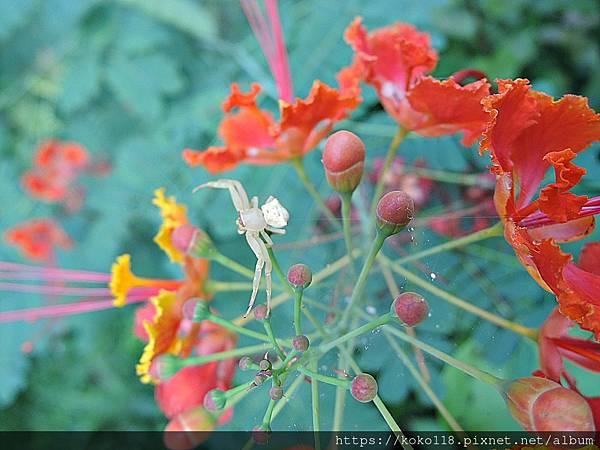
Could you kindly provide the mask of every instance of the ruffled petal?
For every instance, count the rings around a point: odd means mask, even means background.
[[[451,79],[440,81],[430,77],[423,77],[408,93],[408,100],[412,109],[398,113],[400,122],[406,128],[422,135],[431,137],[456,133],[460,131],[464,134],[462,142],[465,146],[470,146],[482,134],[489,115],[485,113],[480,101],[489,94],[490,84],[484,79],[462,86]]]
[[[184,261],[184,255],[174,247],[171,239],[173,231],[178,227],[188,223],[187,214],[187,206],[177,203],[175,197],[165,197],[165,189],[161,188],[154,191],[155,197],[153,200],[153,204],[159,207],[163,222],[159,231],[154,238],[154,242],[168,255],[171,261],[181,263]]]
[[[235,168],[243,158],[243,153],[226,147],[215,147],[213,146],[201,151],[190,149],[184,149],[182,156],[185,162],[192,167],[201,166],[205,168],[212,176]]]
[[[275,131],[279,138],[279,152],[286,159],[304,154],[313,149],[332,129],[337,122],[347,117],[348,113],[359,105],[361,100],[356,92],[344,93],[317,80],[313,85],[306,99],[298,99],[292,104],[280,101],[281,117],[280,123]]]

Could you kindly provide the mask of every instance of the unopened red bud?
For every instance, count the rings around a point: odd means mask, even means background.
[[[252,433],[252,438],[256,444],[263,445],[268,444],[270,440],[271,430],[270,426],[267,424],[263,424],[253,428]]]
[[[287,279],[291,286],[295,289],[305,289],[311,284],[312,280],[312,271],[307,265],[303,264],[295,264],[289,268],[287,275]]]
[[[377,394],[378,390],[378,386],[376,380],[370,375],[366,373],[361,373],[354,378],[351,383],[351,394],[357,401],[365,403],[370,401],[374,399]]]
[[[253,360],[248,356],[244,356],[239,360],[238,364],[239,368],[243,371],[249,370],[254,364]]]
[[[411,327],[417,325],[426,319],[429,313],[429,307],[427,301],[419,294],[412,292],[405,292],[397,297],[392,304],[392,311],[400,320],[405,325]]]
[[[225,394],[222,390],[218,389],[213,389],[206,394],[204,398],[203,404],[205,408],[209,411],[213,412],[221,410],[225,408],[226,402],[226,398]]]
[[[305,352],[309,347],[310,343],[308,338],[304,335],[296,335],[292,340],[292,344],[295,350],[299,352]]]
[[[199,257],[210,258],[215,254],[216,250],[212,241],[209,236],[205,232],[194,226],[189,224],[184,224],[174,229],[171,236],[171,243],[179,252],[195,257]]]
[[[403,230],[410,222],[414,215],[414,203],[412,198],[403,191],[393,191],[384,195],[378,202],[376,211],[378,228],[388,236],[395,234]]]
[[[323,154],[323,166],[324,164],[327,179],[332,188],[341,193],[353,192],[361,180],[364,168],[365,152],[365,146],[361,139],[353,133],[345,130],[341,130],[331,135],[327,140]]]
[[[272,387],[269,393],[270,397],[274,400],[278,400],[282,398],[283,396],[283,390],[281,387],[277,386],[273,387]]]
[[[565,388],[552,380],[538,377],[527,377],[514,380],[506,384],[503,394],[509,410],[515,419],[528,431],[571,431],[588,432],[595,431],[594,418],[590,406],[582,396],[573,390]]]
[[[153,379],[159,382],[165,381],[173,377],[181,368],[180,364],[181,360],[177,357],[171,354],[166,353],[160,355],[153,360],[150,366],[149,373]]]
[[[216,418],[202,407],[198,407],[186,411],[172,418],[165,429],[164,440],[166,447],[172,450],[187,450],[195,448],[207,440],[210,435],[209,433],[194,433],[198,431],[210,431],[214,430],[216,423]]]
[[[255,319],[260,321],[264,320],[267,317],[268,311],[266,306],[261,304],[261,305],[256,306],[254,309],[254,315]]]

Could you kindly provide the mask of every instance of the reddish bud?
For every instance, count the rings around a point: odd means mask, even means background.
[[[427,301],[419,294],[412,292],[405,292],[397,297],[392,304],[392,311],[400,320],[405,325],[411,327],[417,325],[426,319],[429,313],[429,307]]]
[[[264,320],[267,316],[268,315],[268,311],[266,306],[261,304],[261,305],[256,306],[253,312],[256,320],[260,321]]]
[[[252,433],[252,437],[255,443],[261,445],[266,445],[270,441],[271,427],[267,424],[263,424],[253,428]]]
[[[365,403],[370,401],[374,399],[377,394],[378,390],[378,386],[376,380],[370,375],[366,373],[361,373],[354,378],[351,383],[351,394],[357,401]]]
[[[299,352],[305,352],[309,347],[310,343],[308,338],[304,335],[296,335],[292,340],[292,344],[295,350]]]
[[[274,400],[278,400],[282,398],[283,396],[283,390],[281,387],[275,386],[276,387],[272,387],[269,393],[270,397]]]
[[[203,404],[205,408],[209,411],[213,412],[221,410],[225,408],[226,402],[226,398],[225,394],[222,390],[218,389],[214,389],[206,393],[204,399]]]
[[[295,264],[289,268],[287,275],[287,279],[291,286],[295,289],[305,289],[311,284],[312,280],[312,271],[307,265],[303,264]]]
[[[265,372],[261,371],[257,373],[254,380],[254,384],[257,386],[259,386],[263,384],[264,382],[268,377],[268,376]]]
[[[353,133],[345,130],[341,130],[331,135],[327,140],[323,154],[323,163],[328,181],[332,188],[341,193],[353,192],[360,182],[363,174],[365,155],[365,146],[361,139]]]
[[[252,360],[249,356],[244,356],[239,360],[238,364],[239,368],[243,371],[249,370],[253,365],[254,367],[254,363]]]
[[[180,369],[180,364],[181,360],[175,356],[170,354],[162,354],[154,359],[151,364],[149,371],[150,376],[155,380],[162,382],[167,380],[173,377]]]
[[[395,234],[403,230],[410,222],[414,215],[414,203],[411,197],[403,191],[393,191],[384,195],[378,202],[376,211],[378,228],[388,236]]]
[[[511,381],[504,387],[504,396],[509,410],[515,419],[528,431],[571,431],[588,432],[595,431],[594,418],[590,407],[586,400],[578,393],[548,379],[537,377],[526,377]]]
[[[174,417],[168,424],[165,429],[164,440],[166,447],[172,450],[187,450],[192,449],[198,446],[208,439],[209,433],[193,433],[199,431],[210,431],[214,430],[216,423],[216,419],[207,411],[202,407],[186,410],[185,412]]]
[[[201,257],[208,258],[212,256],[217,252],[211,239],[205,232],[194,226],[189,224],[184,224],[174,229],[171,235],[171,244],[180,252],[195,257]]]

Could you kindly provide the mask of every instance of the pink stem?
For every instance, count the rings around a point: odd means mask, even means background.
[[[0,312],[0,322],[4,322],[19,321],[23,320],[28,321],[33,321],[45,318],[56,317],[97,311],[114,308],[113,299],[100,300],[54,305],[35,308],[4,312]],[[135,303],[143,301],[148,297],[142,296],[133,296],[127,298],[127,303]]]

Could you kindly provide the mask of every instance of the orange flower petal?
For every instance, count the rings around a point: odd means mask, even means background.
[[[480,101],[489,94],[489,83],[484,79],[462,86],[451,79],[440,81],[430,77],[424,77],[408,92],[407,97],[412,110],[399,111],[399,120],[405,127],[422,135],[431,137],[455,133],[460,131],[464,133],[462,143],[466,146],[472,145],[482,132],[488,119],[488,114],[485,113]]]
[[[185,162],[192,167],[201,166],[205,168],[210,174],[214,175],[235,168],[243,158],[243,154],[239,152],[226,147],[210,147],[203,151],[189,149],[185,149],[182,155]]]
[[[600,276],[600,243],[597,242],[585,244],[580,254],[578,266],[583,270]]]
[[[241,91],[239,86],[237,83],[233,83],[230,88],[231,92],[227,99],[222,104],[223,111],[227,113],[236,108],[245,108],[256,107],[256,101],[257,97],[261,91],[261,86],[257,83],[252,83],[250,92],[245,93]]]
[[[72,241],[61,226],[53,220],[49,219],[35,219],[15,226],[6,231],[5,236],[5,240],[10,244],[17,246],[26,257],[30,259],[42,261],[47,260],[51,257],[56,247],[67,249],[73,245]]]

